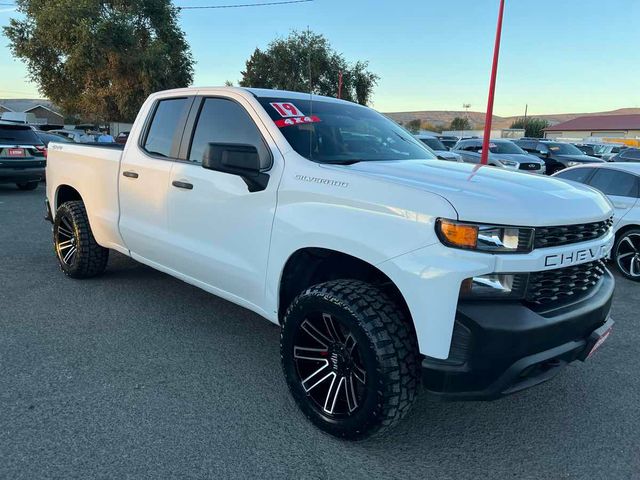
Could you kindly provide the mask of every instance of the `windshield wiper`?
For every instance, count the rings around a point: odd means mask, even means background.
[[[350,165],[364,161],[360,159],[344,159],[342,160],[329,160],[323,161],[321,162],[327,164],[342,165]]]

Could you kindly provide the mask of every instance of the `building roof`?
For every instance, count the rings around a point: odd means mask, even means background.
[[[640,130],[640,114],[629,114],[627,115],[602,115],[578,117],[574,119],[554,125],[545,129],[545,131],[600,131],[623,130]]]
[[[0,99],[0,105],[1,105],[15,112],[25,112],[37,106],[41,106],[51,110],[55,112],[56,108],[52,103],[47,100],[43,99]]]
[[[41,108],[47,110],[52,113],[61,117],[63,117],[64,116],[60,113],[44,105],[40,104],[39,104],[29,108],[24,111],[26,113],[31,112],[31,111],[36,109],[37,108]]]

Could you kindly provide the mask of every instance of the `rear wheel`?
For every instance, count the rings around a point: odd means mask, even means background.
[[[635,228],[624,232],[617,240],[614,247],[612,256],[619,271],[627,278],[636,281],[640,281],[640,229]]]
[[[360,439],[383,432],[398,423],[410,409],[416,396],[419,379],[418,354],[415,336],[399,308],[377,288],[363,282],[352,280],[337,280],[311,287],[294,299],[285,316],[281,337],[281,357],[284,374],[293,397],[304,414],[317,426],[328,433],[341,438]]]
[[[61,269],[67,275],[73,278],[86,278],[95,276],[100,274],[105,270],[108,259],[109,250],[97,244],[90,227],[85,207],[82,201],[71,201],[65,203],[58,208],[54,222],[53,231],[54,246]]]
[[[37,188],[39,183],[38,181],[31,181],[33,182],[18,183],[16,184],[19,189],[24,191],[33,190]]]

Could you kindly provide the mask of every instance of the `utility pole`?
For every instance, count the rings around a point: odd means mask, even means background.
[[[524,120],[523,123],[524,123],[525,137],[526,135],[527,121],[528,105],[527,103],[525,106]]]
[[[500,4],[498,18],[492,68],[491,74],[487,109],[486,113],[484,133],[482,154],[481,155],[481,164],[485,165],[488,163],[489,143],[491,132],[493,111],[495,88],[499,55],[502,27],[505,0],[500,0]]]
[[[339,71],[338,80],[338,94],[337,98],[340,99],[341,99],[341,95],[343,83],[343,75],[342,71]]]

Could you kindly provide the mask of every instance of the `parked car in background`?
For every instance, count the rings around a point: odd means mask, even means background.
[[[546,163],[547,170],[547,174],[550,175],[568,167],[590,163],[600,163],[605,162],[601,159],[586,155],[574,145],[567,143],[548,141],[539,139],[537,140],[525,140],[521,139],[513,142],[527,152],[540,158]]]
[[[38,182],[44,178],[46,161],[44,144],[29,125],[14,123],[0,122],[0,183],[14,183],[22,190],[32,190],[38,187]]]
[[[606,161],[611,161],[611,158],[625,149],[628,148],[626,145],[602,144],[597,149],[596,155]]]
[[[126,143],[129,136],[130,132],[121,132],[116,136],[115,141],[116,143],[124,145]]]
[[[616,234],[616,239],[611,256],[616,266],[625,277],[640,282],[640,163],[615,164],[609,163],[575,167],[560,171],[555,176],[563,179],[586,184],[599,190],[606,195],[614,206],[613,228]]]
[[[514,143],[512,141],[504,139],[491,139],[489,148],[488,164],[492,166],[514,170],[535,173],[544,174],[546,170],[545,163],[537,157],[528,154]],[[453,151],[461,155],[464,162],[477,164],[480,163],[483,140],[478,138],[466,140],[462,140],[457,143]]]
[[[596,149],[594,145],[588,144],[583,144],[577,143],[579,144],[574,144],[576,147],[586,155],[601,158],[595,153]]]
[[[443,160],[461,162],[463,161],[462,157],[458,154],[450,151],[439,139],[434,136],[428,135],[416,135],[414,136],[431,149],[431,150],[439,159]]]
[[[75,142],[80,142],[80,138],[85,132],[81,130],[63,129],[55,129],[48,132],[61,135]]]
[[[67,143],[74,142],[69,137],[55,133],[52,133],[51,131],[33,130],[47,148],[50,142]]]
[[[577,148],[581,150],[584,154],[595,157],[600,158],[608,162],[612,156],[620,152],[624,147],[620,145],[607,143],[578,143],[580,144],[575,144]]]
[[[459,138],[455,136],[445,135],[440,135],[435,137],[440,140],[449,150],[453,149],[453,148],[460,139]]]
[[[610,159],[611,162],[640,162],[640,148],[626,148],[622,150],[617,154],[612,156]]]

